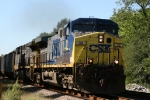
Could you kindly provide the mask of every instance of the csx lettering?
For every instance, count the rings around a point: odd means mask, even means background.
[[[102,52],[107,53],[109,52],[109,49],[111,45],[109,44],[92,44],[89,46],[89,50],[92,52],[96,52],[96,51],[100,53]]]

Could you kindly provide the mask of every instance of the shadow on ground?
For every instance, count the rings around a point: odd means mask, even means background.
[[[48,98],[54,99],[58,98],[65,95],[60,94],[51,94],[53,95],[45,96],[41,96],[44,98],[50,99]]]

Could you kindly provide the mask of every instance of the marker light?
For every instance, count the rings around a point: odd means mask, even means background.
[[[86,41],[76,41],[76,45],[86,45],[87,44]]]
[[[123,44],[120,44],[120,47],[123,47]]]
[[[121,43],[114,43],[114,46],[117,47],[123,47],[123,44]]]
[[[77,40],[76,45],[79,45],[81,43],[78,41]]]
[[[83,45],[86,45],[86,43],[87,42],[83,41]]]
[[[117,45],[119,44],[115,43],[115,47],[119,46]]]

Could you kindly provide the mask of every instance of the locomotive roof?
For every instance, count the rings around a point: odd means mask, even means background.
[[[29,47],[34,44],[34,41],[32,41],[28,43],[27,42],[26,46]]]
[[[26,46],[32,48],[30,49],[35,50],[37,45],[36,46],[35,40],[32,41],[26,44]]]
[[[45,37],[40,37],[36,39],[35,38],[35,43],[43,42],[47,42],[47,41],[50,36],[43,36]]]
[[[112,25],[117,26],[115,27],[119,29],[118,26],[118,24],[109,19],[105,19],[91,18],[79,18],[77,19],[72,21],[72,24],[78,23],[81,24],[88,24],[88,23],[97,25],[98,24],[107,24],[110,25],[108,24]]]
[[[43,36],[45,37],[40,37],[36,39],[35,38],[35,43],[38,44],[39,47],[41,48],[45,47],[43,48],[47,47],[47,43],[48,39],[50,36]]]

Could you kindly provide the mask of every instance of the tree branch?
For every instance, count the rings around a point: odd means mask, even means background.
[[[148,6],[149,2],[149,0],[146,2],[148,3],[144,3],[143,1],[143,4],[138,1],[140,0],[136,0],[136,2],[141,8],[144,15],[147,21],[148,19],[146,11],[146,7]],[[144,4],[145,4],[145,5],[144,6]]]

